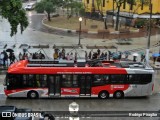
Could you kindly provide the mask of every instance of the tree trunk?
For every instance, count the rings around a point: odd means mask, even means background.
[[[48,16],[48,21],[51,21],[50,12],[47,12]]]
[[[116,25],[115,30],[118,31],[119,19],[119,14],[121,5],[117,7],[119,8],[118,9],[116,17]]]

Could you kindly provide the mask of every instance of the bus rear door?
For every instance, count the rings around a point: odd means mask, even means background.
[[[48,83],[48,87],[49,95],[51,97],[60,97],[60,80],[61,76],[57,75],[50,75],[48,81],[49,79]]]
[[[89,96],[91,96],[91,75],[84,75],[80,76],[79,81],[80,79],[80,97]]]

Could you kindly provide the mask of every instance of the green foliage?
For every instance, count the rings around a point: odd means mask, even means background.
[[[75,15],[81,14],[81,15],[85,13],[84,5],[80,2],[78,2],[74,0],[64,0],[63,3],[63,8],[66,8],[67,10],[68,17],[69,15],[70,17],[74,15],[72,14],[77,14]],[[69,10],[70,8],[70,12]]]
[[[102,1],[100,0],[96,0],[96,4],[97,4],[98,11],[100,11],[100,7],[102,7]]]
[[[36,4],[35,9],[37,12],[38,13],[43,13],[44,11],[44,6],[43,2],[39,2],[37,3]]]
[[[3,0],[2,2],[1,0],[0,7],[2,16],[8,20],[11,26],[11,31],[10,36],[12,36],[16,34],[17,32],[17,28],[19,24],[20,26],[21,34],[28,25],[29,24],[28,21],[25,10],[22,8],[22,4],[21,0]]]
[[[137,19],[135,23],[135,26],[139,28],[142,28],[146,23],[146,19]]]
[[[36,4],[35,10],[38,12],[42,12],[46,11],[48,16],[48,21],[51,21],[50,17],[50,13],[54,12],[55,10],[56,3],[58,3],[57,0],[53,1],[54,0],[42,0],[42,1]]]
[[[127,0],[128,5],[129,4],[131,4],[135,5],[136,4],[136,0]]]
[[[49,1],[48,1],[46,2],[45,3],[44,8],[47,13],[50,13],[55,11],[55,9],[53,3]]]

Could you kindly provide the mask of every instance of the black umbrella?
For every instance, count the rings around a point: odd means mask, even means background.
[[[14,50],[12,49],[7,49],[6,52],[14,52]]]

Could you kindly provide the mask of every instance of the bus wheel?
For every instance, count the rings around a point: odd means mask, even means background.
[[[124,97],[124,93],[121,91],[116,91],[114,94],[114,98],[115,98],[119,99]]]
[[[29,93],[28,91],[27,97],[31,99],[35,99],[38,98],[38,93],[35,91],[30,91]]]
[[[98,96],[99,98],[104,99],[109,98],[109,93],[106,91],[101,91]]]

